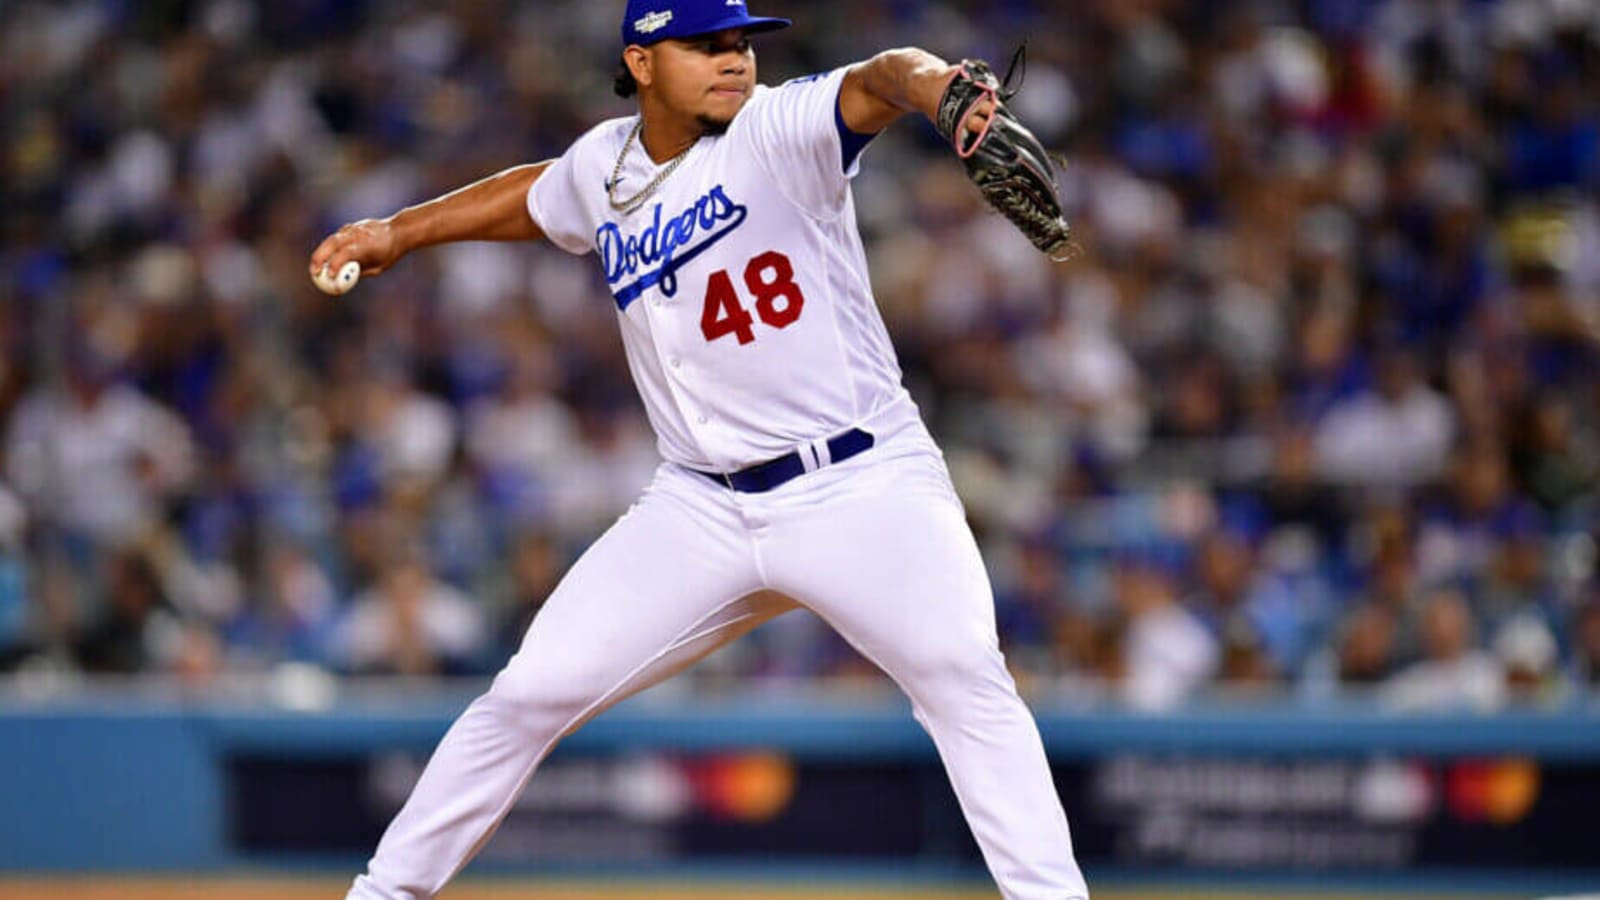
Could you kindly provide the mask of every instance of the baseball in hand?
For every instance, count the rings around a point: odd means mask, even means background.
[[[315,285],[326,294],[333,295],[342,295],[351,290],[358,282],[362,270],[359,262],[353,260],[345,262],[336,275],[331,275],[326,263],[312,279]]]

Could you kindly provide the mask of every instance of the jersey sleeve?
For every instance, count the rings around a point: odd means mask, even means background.
[[[546,169],[530,188],[526,198],[527,209],[534,222],[552,243],[569,253],[583,255],[593,250],[594,230],[579,190],[577,142]]]
[[[790,200],[816,216],[831,217],[841,210],[848,196],[848,182],[859,172],[859,153],[873,136],[852,132],[845,124],[839,110],[839,93],[848,68],[843,67],[826,73],[794,79],[776,88],[766,89],[749,110],[748,132],[755,151]]]

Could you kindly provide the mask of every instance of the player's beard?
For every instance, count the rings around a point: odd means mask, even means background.
[[[708,136],[723,136],[731,126],[732,119],[722,120],[704,114],[697,116],[697,121],[702,130],[702,134]]]

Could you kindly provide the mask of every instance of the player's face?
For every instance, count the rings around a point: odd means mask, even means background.
[[[742,29],[730,29],[709,35],[688,39],[663,41],[653,47],[655,58],[655,87],[661,100],[672,110],[695,119],[707,133],[718,134],[725,132],[752,92],[756,79],[756,61],[749,39]]]

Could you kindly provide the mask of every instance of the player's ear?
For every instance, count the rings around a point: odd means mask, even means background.
[[[635,81],[641,88],[648,87],[653,81],[653,66],[654,60],[652,54],[643,47],[636,45],[630,45],[623,51],[623,63],[632,74]]]

